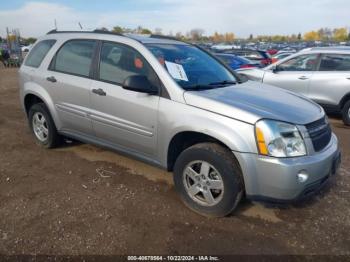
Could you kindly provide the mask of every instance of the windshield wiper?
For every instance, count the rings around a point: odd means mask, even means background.
[[[197,84],[192,86],[184,87],[184,89],[192,91],[195,90],[206,90],[211,89],[222,88],[228,85],[233,85],[238,83],[234,81],[230,81],[226,80],[225,81],[217,82],[213,82],[206,85]]]
[[[211,85],[194,85],[192,86],[188,86],[183,88],[188,91],[203,90],[213,89],[214,87]]]
[[[213,82],[208,85],[214,86],[217,85],[233,85],[238,83],[235,81],[225,80],[223,81],[217,82]]]

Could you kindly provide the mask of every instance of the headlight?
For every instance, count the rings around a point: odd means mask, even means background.
[[[261,155],[266,155],[276,157],[288,157],[301,156],[306,155],[306,149],[304,141],[300,134],[298,128],[294,125],[288,123],[271,120],[261,120],[256,123],[255,128],[258,150]]]

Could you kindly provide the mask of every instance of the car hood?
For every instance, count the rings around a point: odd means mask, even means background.
[[[187,104],[193,106],[229,117],[253,124],[260,119],[265,118],[278,120],[303,125],[317,120],[324,116],[324,112],[321,107],[307,98],[298,94],[265,84],[250,81],[240,84],[226,87],[200,91],[185,91],[184,98]]]

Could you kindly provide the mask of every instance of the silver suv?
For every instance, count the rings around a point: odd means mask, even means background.
[[[263,69],[257,70],[245,70],[240,72],[248,77],[249,79],[259,81],[302,94],[323,106],[326,111],[332,113],[342,113],[343,122],[347,125],[350,125],[350,47],[334,47],[322,48],[310,48],[288,57],[278,62]]]
[[[174,172],[175,186],[185,204],[195,211],[207,216],[224,216],[232,212],[243,197],[258,200],[285,202],[298,200],[315,192],[335,173],[340,161],[340,155],[337,138],[332,132],[322,107],[294,93],[252,81],[243,81],[239,76],[210,54],[194,45],[158,36],[145,36],[119,35],[99,31],[89,32],[52,32],[38,40],[20,68],[20,99],[37,142],[47,148],[56,147],[65,136],[118,151]]]

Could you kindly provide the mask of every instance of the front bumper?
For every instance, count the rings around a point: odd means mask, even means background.
[[[341,157],[336,136],[332,134],[331,142],[323,151],[314,154],[302,157],[286,158],[277,158],[261,156],[256,154],[234,152],[241,166],[244,178],[246,194],[247,198],[254,200],[260,200],[272,202],[292,202],[306,197],[314,193],[327,182],[331,175],[335,174],[340,162]],[[296,176],[300,173],[307,174],[309,178],[304,182],[299,182]]]

